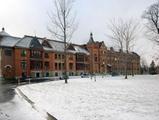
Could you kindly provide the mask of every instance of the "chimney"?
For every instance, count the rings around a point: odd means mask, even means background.
[[[2,31],[5,31],[5,28],[3,26]]]

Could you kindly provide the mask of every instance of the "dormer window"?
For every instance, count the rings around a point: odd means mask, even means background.
[[[47,53],[45,53],[45,58],[49,58],[49,54]]]

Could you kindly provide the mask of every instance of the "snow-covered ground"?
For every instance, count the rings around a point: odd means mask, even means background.
[[[46,120],[45,117],[44,117],[39,113],[32,108],[30,104],[29,104],[22,98],[21,98],[17,95],[16,95],[13,100],[10,101],[6,103],[0,103],[0,120]]]
[[[159,76],[152,76],[146,75],[144,76],[140,76],[130,77],[126,81],[123,76],[117,77],[98,77],[96,82],[92,79],[88,78],[80,79],[71,79],[68,84],[64,84],[64,81],[60,81],[44,83],[29,85],[18,87],[29,99],[33,101],[36,108],[41,112],[43,111],[48,112],[59,120],[159,120]]]

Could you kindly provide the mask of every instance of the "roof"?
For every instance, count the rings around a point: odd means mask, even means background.
[[[30,48],[30,44],[33,38],[31,37],[26,36],[24,37],[14,46],[19,47]]]
[[[43,49],[43,48],[37,37],[25,36],[19,41],[18,41],[16,45],[14,46],[17,47],[28,48],[32,48]]]
[[[21,38],[14,37],[10,36],[3,36],[0,40],[0,46],[10,47],[14,47],[16,44]]]
[[[50,40],[48,41],[51,46],[53,51],[64,52],[64,43],[59,41]]]
[[[138,57],[140,57],[136,52],[132,52],[132,54]]]
[[[91,32],[90,34],[90,38],[87,44],[90,44],[95,43],[93,38],[93,34]]]
[[[10,35],[6,32],[5,33],[5,29],[3,27],[1,33],[0,31],[0,36],[12,36]]]
[[[79,46],[75,45],[74,44],[74,48],[77,54],[78,53],[83,53],[89,55],[89,52],[85,49]]]
[[[6,32],[5,33],[5,29],[3,27],[2,30],[0,33],[0,46],[9,47],[14,47],[15,45],[21,38],[15,37],[14,37],[10,35]]]

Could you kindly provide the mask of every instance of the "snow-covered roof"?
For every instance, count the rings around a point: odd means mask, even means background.
[[[33,38],[28,36],[23,37],[19,42],[16,43],[18,44],[14,45],[17,47],[30,48],[30,44]]]
[[[14,47],[16,44],[21,38],[14,37],[8,36],[3,36],[0,41],[0,46],[10,47]]]
[[[53,51],[62,52],[64,52],[64,43],[59,41],[50,40],[48,41],[51,46]]]
[[[40,38],[29,36],[25,36],[14,46],[16,47],[29,48],[43,49],[43,47],[39,40],[38,39]]]
[[[79,46],[74,46],[74,48],[77,54],[78,53],[83,53],[89,55],[89,52],[85,49]]]
[[[40,44],[42,44],[44,40],[43,39],[39,39],[38,37],[38,42],[39,40]]]
[[[12,36],[10,35],[6,32],[5,33],[5,29],[3,27],[1,33],[0,31],[0,36]]]
[[[16,47],[25,48],[34,48],[32,47],[42,48],[47,51],[53,51],[60,52],[64,52],[64,42],[53,40],[36,37],[30,36],[25,36],[22,38],[18,38],[10,36],[7,36],[7,33],[6,36],[2,36],[0,43],[0,46]],[[89,55],[89,53],[86,49],[81,47],[82,46],[76,45],[74,43],[73,48],[74,49],[68,49],[67,52],[75,54],[78,53],[86,54]],[[48,44],[43,44],[45,42],[49,44],[47,45]],[[4,33],[4,30],[3,31]]]
[[[68,53],[71,53],[76,54],[76,51],[72,50],[67,50]]]
[[[10,35],[6,32],[5,33],[5,29],[3,27],[2,30],[0,33],[0,38],[1,36],[0,42],[0,46],[9,47],[14,47],[15,45],[21,38],[15,37],[14,37]]]
[[[43,49],[47,51],[53,51],[52,48],[50,48],[43,46]]]

